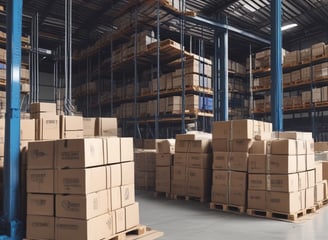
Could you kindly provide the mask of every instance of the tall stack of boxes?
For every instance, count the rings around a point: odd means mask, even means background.
[[[74,139],[53,141],[33,142],[29,143],[27,181],[28,200],[27,205],[27,239],[69,239],[73,236],[78,236],[79,239],[105,239],[137,226],[139,222],[139,212],[138,203],[135,202],[134,181],[133,142],[131,138],[108,137],[103,138]]]
[[[260,135],[270,135],[272,130],[272,125],[268,123],[252,120],[232,120],[234,121],[220,122],[215,122],[213,125],[213,166],[212,195],[212,203],[214,204],[236,206],[243,210],[247,207],[247,193],[248,165],[249,155],[253,150],[252,149],[256,139]]]
[[[60,139],[66,139],[79,138],[83,138],[84,134],[83,125],[83,117],[81,116],[67,116],[61,115],[60,118]]]
[[[201,134],[197,133],[193,134],[180,134],[176,135],[175,152],[172,170],[171,173],[171,192],[173,196],[184,196],[189,199],[190,197],[200,199],[200,201],[208,201],[210,197],[211,167],[212,158],[211,151],[211,136],[206,134]]]
[[[168,197],[171,192],[171,168],[172,166],[175,149],[175,140],[173,139],[166,139],[168,140],[164,140],[157,143],[156,163],[155,186],[155,191],[158,193],[166,193]]]

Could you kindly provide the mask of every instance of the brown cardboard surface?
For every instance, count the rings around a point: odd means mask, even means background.
[[[248,174],[248,189],[251,190],[266,190],[267,185],[266,178],[267,178],[265,174]]]
[[[212,185],[211,201],[215,203],[228,204],[229,198],[228,186],[222,186]]]
[[[181,196],[186,196],[187,194],[187,187],[186,180],[178,180],[172,179],[171,182],[171,193],[174,194]]]
[[[302,155],[306,154],[306,144],[303,143],[305,142],[301,140],[285,139],[281,139],[279,140],[273,140],[271,144],[271,152],[272,154],[281,155]]]
[[[129,229],[138,225],[139,223],[139,203],[135,202],[137,203],[135,203],[131,205],[126,207],[125,210],[125,215],[126,229]]]
[[[83,132],[83,117],[79,116],[67,116],[61,115],[60,118],[61,126],[61,130],[62,134],[64,131],[75,131],[82,130]]]
[[[249,139],[235,139],[233,140],[232,141],[232,152],[249,152],[252,146],[254,141]]]
[[[115,211],[115,224],[116,222],[115,230],[116,228],[116,233],[119,233],[125,231],[126,227],[125,226],[125,220],[126,222],[125,215],[125,208],[121,208],[116,210]]]
[[[293,173],[297,172],[297,156],[295,155],[271,155],[269,159],[268,157],[268,162],[269,164],[267,165],[269,174],[270,173],[285,174],[289,173]]]
[[[188,167],[193,168],[210,169],[211,169],[212,165],[212,155],[207,153],[188,153],[187,158],[188,158],[187,163],[188,163]]]
[[[57,168],[81,168],[99,166],[104,164],[103,153],[102,139],[90,138],[84,139],[78,139],[60,140],[56,141],[56,164]]]
[[[133,142],[133,138],[121,138],[121,162],[129,161],[133,161],[134,159]]]
[[[127,185],[121,186],[121,195],[122,207],[125,207],[129,205],[134,203],[135,201],[135,185],[133,184],[129,184],[131,185]]]
[[[316,177],[315,174],[315,170],[309,170],[311,171],[307,171],[307,188],[311,188],[314,187],[316,182],[315,177]]]
[[[203,139],[199,140],[190,141],[188,152],[191,153],[207,153],[211,151],[212,150],[211,145],[211,140]]]
[[[96,130],[96,118],[83,118],[83,131],[84,137],[92,137],[96,135],[95,128]]]
[[[265,154],[267,153],[266,149],[267,151],[267,142],[266,140],[262,140],[260,141],[253,141],[252,145],[249,151],[250,154]]]
[[[188,160],[187,153],[183,152],[178,152],[174,154],[174,158],[173,163],[174,166],[182,166],[186,167],[188,164]]]
[[[224,187],[225,186],[229,186],[230,171],[220,170],[213,170],[212,177],[212,184],[219,187],[220,186]]]
[[[71,240],[73,235],[75,239],[83,240],[92,240],[107,239],[114,234],[113,227],[114,221],[112,213],[107,213],[100,216],[93,218],[89,220],[85,220],[65,218],[56,218],[56,240]]]
[[[227,170],[229,169],[229,163],[230,153],[228,152],[213,152],[213,164],[212,168],[214,169],[218,169]]]
[[[316,203],[319,202],[323,201],[325,199],[324,196],[325,188],[325,184],[323,182],[320,182],[316,183],[314,196],[314,200]]]
[[[250,120],[246,119],[244,120],[232,120],[232,139],[255,139],[253,138],[257,135],[260,135],[263,130],[263,123],[255,120]]]
[[[267,169],[267,156],[263,154],[249,154],[248,165],[248,172],[251,173],[266,173]]]
[[[306,170],[310,170],[315,168],[315,159],[314,154],[307,154],[306,157]]]
[[[104,162],[108,164],[112,164],[121,162],[121,142],[120,138],[116,137],[108,137],[103,139],[104,149]]]
[[[306,171],[307,159],[307,155],[297,155],[297,171],[299,172]]]
[[[186,167],[177,166],[173,166],[171,172],[171,176],[172,180],[177,180],[186,181],[187,179],[187,171]]]
[[[26,191],[29,193],[54,193],[54,170],[27,170],[26,175]]]
[[[117,119],[115,118],[97,118],[96,121],[96,136],[117,136],[117,128],[118,130],[117,123]]]
[[[167,139],[165,140],[159,141],[157,144],[157,151],[160,153],[169,153],[173,154],[175,151],[175,139]]]
[[[246,172],[248,168],[248,153],[246,152],[232,152],[231,151],[229,160],[230,164],[230,169],[236,171],[244,171]]]
[[[121,164],[113,164],[115,165],[106,166],[107,178],[107,189],[111,188],[109,187],[114,187],[121,186],[122,184],[122,175],[121,177],[122,172],[121,168]]]
[[[229,204],[239,206],[246,206],[246,202],[247,198],[246,193],[246,189],[237,188],[233,187],[230,187],[229,190]]]
[[[29,149],[27,153],[28,154],[27,161],[27,168],[30,169],[53,169],[54,167],[54,153],[55,155],[54,147],[55,149],[54,141],[38,141],[36,142],[29,142],[28,145],[28,149]]]
[[[157,153],[156,156],[156,166],[171,166],[173,162],[173,157],[174,155],[170,153]]]
[[[21,119],[20,122],[20,139],[23,140],[35,140],[35,119]]]
[[[271,192],[267,192],[267,202],[268,210],[275,211],[273,212],[290,213],[295,213],[300,210],[301,210],[302,207],[301,192],[285,193],[281,192],[277,192],[269,191]]]
[[[167,166],[163,167],[156,167],[156,186],[155,188],[157,192],[165,192],[169,193],[170,192],[171,176],[171,167]]]
[[[67,194],[86,194],[99,191],[106,189],[106,167],[95,167],[97,168],[77,169],[64,169],[56,171],[56,193]],[[97,181],[94,180],[97,179]]]
[[[299,181],[298,179],[299,183],[299,190],[305,190],[308,186],[308,180],[307,176],[308,176],[307,172],[299,172],[298,175]]]
[[[306,191],[305,195],[306,194],[305,208],[310,208],[314,206],[315,202],[314,197],[315,199],[315,188],[314,187],[308,188],[307,187]]]
[[[323,169],[322,162],[318,161],[316,161],[315,164],[315,170],[316,176],[315,174],[316,183],[321,182],[323,179]]]
[[[114,210],[118,209],[122,207],[121,192],[121,187],[117,186],[119,187],[114,187],[108,190],[108,195],[110,195],[110,210]]]
[[[212,131],[213,139],[230,139],[231,129],[231,121],[226,121],[224,122],[213,122]]]
[[[28,195],[27,193],[27,214],[30,215],[49,216],[54,216],[54,195],[52,194],[33,194],[29,193]]]
[[[248,199],[247,203],[247,207],[250,209],[263,210],[265,211],[267,208],[266,202],[267,204],[266,197],[266,191],[252,190],[248,190],[247,199]]]
[[[56,140],[60,138],[60,127],[59,116],[55,115],[52,116],[48,115],[50,116],[40,118],[36,120],[36,128],[35,126],[36,132],[36,140]]]
[[[236,189],[238,188],[243,190],[247,188],[247,173],[245,172],[241,172],[231,171],[230,174],[230,184],[231,188],[235,188]]]
[[[175,143],[175,152],[177,153],[181,152],[184,153],[188,152],[190,144],[191,141],[189,140],[179,140],[177,139]]]
[[[56,113],[56,104],[54,103],[38,102],[40,103],[31,103],[30,106],[30,112],[32,113],[45,112],[49,112]]]
[[[327,180],[328,182],[328,161],[323,161],[322,164],[322,170],[323,180]]]
[[[31,239],[55,239],[55,218],[50,216],[49,216],[28,215],[27,214],[26,223],[26,238]]]
[[[315,142],[314,145],[314,150],[315,152],[328,151],[328,142]]]
[[[82,139],[84,137],[83,132],[83,130],[78,130],[74,131],[65,131],[61,133],[61,139]]]
[[[213,138],[212,143],[213,152],[230,152],[230,141],[226,139],[214,139]]]
[[[134,184],[134,178],[135,180],[134,173],[134,162],[126,162],[121,164],[121,168],[122,174],[121,172],[122,181],[122,185]]]
[[[163,140],[159,139],[143,139],[143,144],[144,142],[143,147],[145,149],[153,149],[157,150],[157,144]]]
[[[285,174],[281,175],[277,174],[271,175],[267,175],[267,190],[270,191],[289,192],[295,192],[299,191],[299,177],[297,173],[293,173],[295,174]]]

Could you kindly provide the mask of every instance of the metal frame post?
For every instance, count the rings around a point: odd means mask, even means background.
[[[281,17],[282,15],[281,0],[272,0],[271,3],[271,49],[271,112],[273,128],[274,131],[283,131],[283,108],[282,101],[283,97],[282,78],[282,46]]]
[[[155,138],[158,139],[159,137],[159,122],[160,104],[160,61],[160,0],[158,0],[157,3],[157,60],[156,58],[157,64],[157,78],[156,76],[157,82],[157,86],[156,103],[155,122]]]
[[[219,121],[219,110],[220,112],[219,103],[220,96],[219,93],[219,77],[218,73],[219,65],[219,50],[220,40],[218,31],[215,31],[214,36],[214,52],[213,71],[213,86],[214,94],[213,98],[214,106],[214,121]]]
[[[185,28],[185,0],[180,0],[179,3],[181,13],[180,22],[180,32],[181,60],[181,72],[182,96],[182,105],[181,124],[181,132],[182,134],[186,133],[185,110],[186,112],[186,95],[185,76],[185,61],[184,44],[185,38],[184,34]]]
[[[228,115],[228,31],[226,30],[221,33],[220,38],[220,121],[227,121],[229,116]],[[224,21],[225,25],[227,21],[225,17]]]
[[[7,1],[7,68],[6,72],[7,86],[6,96],[7,100],[5,126],[5,145],[4,174],[4,214],[0,221],[0,239],[23,239],[23,227],[20,218],[19,208],[20,204],[19,190],[20,170],[20,98],[21,54],[22,17],[23,0]]]

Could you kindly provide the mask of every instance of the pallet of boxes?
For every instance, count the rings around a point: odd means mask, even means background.
[[[156,172],[155,177],[156,175],[155,190],[155,196],[159,196],[164,194],[165,198],[169,198],[171,193],[171,171],[173,160],[175,149],[175,139],[168,139],[164,140],[160,140],[157,144],[156,163]]]
[[[317,183],[316,188],[316,199],[317,209],[322,207],[328,204],[328,190],[327,186],[328,176],[328,142],[314,142],[315,159],[317,176],[321,179],[322,177],[322,182]]]
[[[191,132],[187,134],[176,134],[175,152],[171,174],[171,195],[173,199],[177,199],[181,198],[187,200],[196,200],[202,202],[208,202],[210,198],[210,190],[212,174],[211,169],[212,154],[211,141],[211,135],[209,134],[199,132],[195,133]]]

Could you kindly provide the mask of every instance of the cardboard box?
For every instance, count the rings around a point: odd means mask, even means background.
[[[213,164],[212,169],[218,169],[227,170],[229,169],[229,165],[230,153],[228,152],[213,152]]]
[[[229,190],[228,186],[222,186],[212,185],[211,200],[212,202],[217,203],[224,204],[228,204],[229,200]]]
[[[119,233],[125,231],[126,229],[125,222],[126,224],[125,213],[125,208],[120,208],[122,209],[117,209],[115,212],[115,219],[116,227],[115,225],[116,233]]]
[[[203,140],[196,140],[190,141],[189,146],[188,152],[193,153],[207,153],[211,151],[211,140],[201,139]]]
[[[92,193],[85,195],[56,195],[56,217],[60,217],[71,218],[77,219],[86,220],[105,214],[108,210],[109,203],[108,202],[108,195],[107,190],[103,190],[103,191]]]
[[[267,175],[267,190],[270,191],[289,192],[295,192],[299,191],[299,177],[297,173],[293,173],[295,174],[287,174],[281,175],[277,174],[273,175]]]
[[[285,213],[289,214],[290,213],[295,213],[302,209],[301,192],[294,192],[290,193],[276,192],[271,191],[267,192],[267,204],[268,210],[275,212]]]
[[[213,152],[230,152],[230,141],[226,139],[214,139],[213,138],[212,143]]]
[[[314,199],[315,203],[321,202],[326,199],[327,193],[327,185],[324,181],[316,183],[314,197],[315,195]]]
[[[157,143],[157,151],[160,153],[169,153],[173,154],[175,151],[175,139],[165,139],[167,140],[162,140],[158,142]]]
[[[55,146],[55,142],[53,141],[39,141],[37,142],[29,142],[28,144],[27,159],[27,168],[30,169],[52,169],[54,168]]]
[[[307,188],[306,191],[305,196],[306,194],[305,207],[306,208],[310,208],[314,206],[315,204],[315,191],[314,187],[310,187],[312,188]]]
[[[135,185],[133,184],[129,184],[131,185],[127,185],[121,186],[121,195],[122,207],[125,207],[134,203],[135,201]]]
[[[96,168],[78,169],[62,169],[56,171],[56,193],[65,194],[86,194],[99,191],[106,189],[106,167],[94,167]],[[97,181],[94,180],[97,179]]]
[[[317,152],[328,151],[328,142],[315,142],[314,145],[314,151]]]
[[[306,159],[305,161],[306,163],[306,170],[311,170],[315,168],[315,158],[314,154],[309,154],[305,155]]]
[[[107,213],[100,216],[87,220],[74,219],[66,218],[56,218],[56,240],[71,240],[73,235],[75,239],[83,240],[92,240],[107,239],[114,234],[114,223],[115,221],[112,213]]]
[[[177,166],[173,166],[171,172],[172,181],[173,180],[177,180],[186,181],[187,179],[187,171],[186,167]]]
[[[267,186],[267,178],[265,174],[248,174],[248,189],[251,190],[266,190]]]
[[[171,167],[169,166],[166,166],[162,167],[156,167],[156,192],[163,192],[170,193],[171,175]]]
[[[61,132],[62,136],[65,131],[83,131],[83,117],[79,116],[66,116],[62,115],[60,116]]]
[[[230,205],[241,206],[246,206],[246,199],[247,201],[246,194],[246,189],[233,187],[230,187],[229,190],[229,203]]]
[[[308,175],[307,172],[299,172],[298,175],[298,179],[299,185],[298,189],[301,190],[305,190],[308,186],[308,178],[307,180]]]
[[[279,140],[273,140],[271,144],[271,152],[272,154],[281,155],[299,155],[306,154],[306,145],[304,145],[304,142],[300,140],[286,139],[281,139]]]
[[[20,139],[23,140],[35,140],[35,119],[21,119],[20,122]]]
[[[120,139],[121,141],[121,162],[132,161],[134,160],[133,141],[133,138],[122,138]]]
[[[57,168],[81,168],[99,166],[104,164],[102,139],[90,138],[84,139],[78,139],[60,140],[56,141],[56,162]]]
[[[140,224],[139,215],[139,203],[135,202],[137,203],[135,203],[131,205],[126,207],[125,210],[125,215],[126,229],[129,229],[134,227]]]
[[[121,187],[119,185],[118,187],[114,187],[110,189],[108,189],[108,199],[110,199],[109,210],[116,210],[122,207],[121,191]]]
[[[249,153],[252,154],[266,154],[267,152],[267,142],[266,140],[262,140],[260,141],[253,141],[253,142],[250,149],[249,148]]]
[[[50,116],[39,118],[41,119],[36,119],[36,128],[35,126],[36,132],[36,140],[56,140],[60,138],[60,129],[59,116],[53,115],[55,116]]]
[[[230,172],[230,171],[217,170],[213,170],[212,177],[212,184],[219,187],[229,186]]]
[[[31,113],[46,112],[56,113],[56,104],[54,103],[38,102],[40,103],[31,103],[30,106],[30,111]]]
[[[49,216],[28,215],[27,214],[26,223],[26,238],[31,239],[55,239],[55,218],[50,216]]]
[[[322,166],[323,172],[322,170],[323,180],[327,180],[328,182],[328,161],[324,161],[322,162]]]
[[[122,181],[122,185],[134,184],[135,175],[134,174],[134,162],[126,162],[121,164],[121,168],[122,174],[121,173]]]
[[[232,120],[232,139],[255,139],[253,138],[257,135],[260,135],[263,131],[263,125],[261,122],[254,120]]]
[[[173,165],[176,166],[182,166],[186,167],[188,164],[188,158],[187,153],[182,152],[184,153],[182,153],[178,152],[174,154],[174,158]]]
[[[156,166],[171,166],[173,162],[173,157],[174,155],[170,153],[157,153],[156,156]]]
[[[121,139],[117,137],[106,137],[108,138],[103,138],[103,143],[104,159],[104,163],[107,164],[113,164],[121,162]]]
[[[29,193],[54,193],[54,170],[27,170],[26,175],[26,191]]]
[[[61,133],[61,139],[82,139],[84,137],[83,132],[83,130],[79,130],[75,131],[65,131]]]
[[[54,216],[54,195],[52,194],[33,194],[29,193],[28,195],[27,193],[27,214],[30,215],[49,216]]]
[[[224,122],[213,122],[212,131],[213,140],[214,139],[227,139],[227,140],[231,138],[231,121],[226,121]]]
[[[186,196],[187,194],[187,187],[186,180],[180,180],[172,179],[171,182],[171,193],[179,196]]]
[[[322,182],[323,178],[323,171],[322,162],[320,162],[316,161],[315,164],[315,179],[316,183]]]
[[[292,173],[296,173],[297,171],[297,156],[293,155],[270,155],[272,156],[268,156],[268,172],[270,173],[285,174]]]
[[[231,151],[229,160],[230,164],[230,169],[236,171],[244,171],[246,172],[248,168],[248,153],[246,152],[232,152]]]
[[[241,189],[243,190],[247,188],[247,173],[245,172],[241,172],[231,171],[230,174],[230,179],[229,183],[231,188],[237,189]]]
[[[122,184],[122,175],[121,164],[113,164],[115,165],[106,166],[106,169],[107,189],[114,187],[121,186]]]
[[[144,139],[143,141],[144,143],[143,148],[146,149],[153,149],[157,150],[157,144],[163,140],[159,139]]]
[[[192,168],[209,169],[212,167],[212,155],[211,155],[207,153],[188,153],[187,158],[188,158],[187,163],[188,163],[188,167]]]
[[[232,140],[232,152],[249,152],[252,146],[253,142],[253,140],[247,139],[236,139]]]
[[[117,136],[118,125],[117,124],[117,119],[115,118],[97,118],[96,121],[96,136]]]
[[[83,118],[83,133],[84,137],[91,137],[96,136],[96,131],[95,133],[96,125],[96,118]]]
[[[248,209],[252,209],[261,210],[265,211],[267,208],[266,202],[267,204],[266,197],[266,191],[252,190],[248,190],[247,199],[248,199],[247,203],[248,207]]]
[[[315,170],[311,170],[307,171],[307,188],[310,188],[315,186],[316,181],[315,177],[316,179],[316,175]]]
[[[267,171],[267,156],[263,154],[249,154],[248,165],[248,172],[251,173],[266,173]]]
[[[178,140],[177,138],[175,145],[175,152],[178,153],[180,152],[185,153],[189,151],[191,141],[189,140]]]

